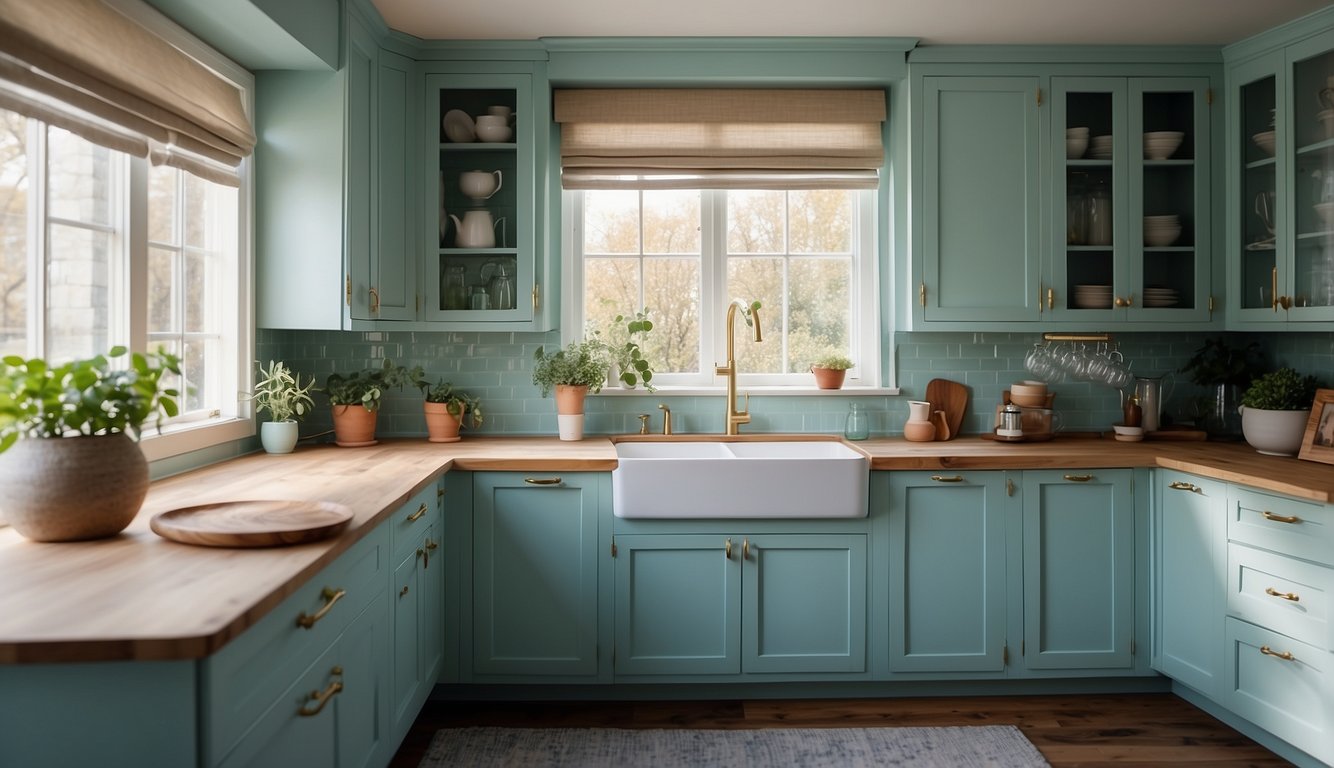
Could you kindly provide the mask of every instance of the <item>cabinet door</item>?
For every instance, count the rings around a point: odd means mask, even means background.
[[[1285,159],[1291,157],[1292,184],[1290,221],[1293,227],[1291,277],[1286,293],[1289,298],[1289,319],[1296,321],[1334,321],[1334,111],[1334,39],[1334,29],[1288,47],[1286,53],[1291,101],[1291,119],[1286,130],[1291,139]]]
[[[286,768],[296,765],[337,766],[338,729],[335,708],[330,702],[320,706],[320,700],[339,696],[338,687],[344,684],[338,665],[335,645],[326,650],[257,720],[237,747],[218,764],[222,768],[259,768],[267,766]]]
[[[1235,66],[1228,74],[1231,90],[1228,105],[1229,142],[1227,156],[1229,205],[1228,266],[1227,284],[1229,311],[1244,322],[1281,322],[1287,320],[1287,312],[1277,301],[1288,278],[1289,267],[1278,255],[1287,252],[1289,234],[1282,222],[1290,200],[1279,192],[1286,189],[1287,170],[1277,159],[1289,144],[1284,134],[1288,123],[1286,90],[1280,86],[1284,55],[1279,51]]]
[[[375,120],[378,110],[376,94],[378,47],[369,31],[356,22],[353,14],[349,14],[345,43],[346,143],[344,150],[345,179],[344,252],[348,272],[345,296],[352,319],[374,319],[378,316],[372,311],[377,280],[374,274],[374,256],[376,152]],[[271,258],[281,258],[281,254],[271,254]]]
[[[1024,664],[1029,669],[1123,669],[1132,667],[1134,636],[1134,522],[1131,471],[1102,469],[1074,471],[1024,471],[1023,484]]]
[[[340,768],[369,768],[386,764],[398,743],[398,738],[391,738],[391,719],[389,665],[389,621],[387,597],[383,592],[345,629],[337,647],[337,657],[344,689],[334,698],[337,733],[338,756],[336,765]],[[330,765],[305,758],[285,765]]]
[[[615,537],[615,671],[617,675],[738,674],[741,670],[740,653],[741,559],[742,537],[718,535],[622,535]]]
[[[1225,609],[1227,514],[1226,484],[1172,470],[1159,469],[1156,480],[1156,501],[1153,519],[1153,581],[1155,632],[1154,669],[1216,700],[1222,697],[1222,632]]]
[[[417,257],[414,209],[416,198],[414,149],[416,120],[409,95],[412,84],[412,61],[402,56],[381,49],[377,54],[374,91],[374,152],[373,173],[374,207],[373,246],[370,262],[370,286],[373,292],[367,318],[382,320],[411,320],[416,318],[418,300]]]
[[[867,599],[867,547],[865,534],[841,535],[761,535],[742,538],[743,670],[748,673],[854,673],[866,671]]]
[[[474,476],[473,536],[473,672],[480,675],[591,675],[597,672],[597,531],[600,475],[576,474],[528,476],[508,473],[479,473]]]
[[[1040,148],[1045,144],[1039,106],[1039,80],[1034,77],[928,77],[923,78],[920,188],[913,204],[920,234],[913,314],[920,321],[1038,321],[1040,317]]]
[[[1006,518],[1010,500],[1005,472],[940,473],[894,472],[890,474],[889,669],[895,672],[1003,672],[1005,667],[1006,623]]]
[[[1230,617],[1225,622],[1226,661],[1227,677],[1224,703],[1233,712],[1330,765],[1334,759],[1334,656],[1323,650],[1262,627]]]
[[[391,593],[394,622],[392,678],[393,704],[393,716],[396,736],[406,732],[416,714],[413,704],[421,687],[422,679],[421,637],[420,564],[425,550],[419,547],[404,558],[394,570]]]

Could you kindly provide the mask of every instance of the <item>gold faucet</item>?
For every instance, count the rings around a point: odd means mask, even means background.
[[[663,427],[662,434],[669,436],[673,434],[672,421],[672,416],[670,408],[665,403],[661,403],[656,407],[663,411]]]
[[[746,397],[746,408],[741,411],[736,411],[736,367],[734,345],[734,327],[736,312],[740,309],[748,326],[752,326],[754,330],[754,342],[762,342],[762,337],[758,302],[748,304],[740,299],[734,299],[728,307],[726,318],[726,344],[727,360],[726,365],[716,365],[716,374],[727,377],[727,394],[725,424],[725,435],[739,435],[738,428],[740,424],[749,423],[751,419],[748,408],[748,393]]]

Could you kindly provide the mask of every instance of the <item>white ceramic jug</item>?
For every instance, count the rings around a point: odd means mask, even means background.
[[[502,187],[502,175],[500,170],[489,172],[479,170],[460,172],[459,179],[459,188],[464,195],[475,200],[485,200],[493,196]]]
[[[461,248],[491,248],[496,246],[495,226],[504,222],[504,217],[494,221],[489,211],[480,209],[467,211],[461,221],[455,214],[449,214],[450,218],[454,223],[456,229],[455,246]]]

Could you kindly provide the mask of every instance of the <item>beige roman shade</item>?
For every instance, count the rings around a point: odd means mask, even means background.
[[[62,127],[99,144],[186,169],[216,181],[237,184],[235,168],[254,148],[255,136],[243,103],[241,91],[233,84],[101,0],[0,0],[0,106]]]
[[[554,92],[554,116],[561,129],[562,184],[566,189],[671,188],[875,188],[883,161],[882,124],[887,115],[884,90],[684,89],[573,89]]]

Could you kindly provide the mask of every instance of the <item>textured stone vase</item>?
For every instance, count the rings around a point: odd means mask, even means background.
[[[35,541],[56,542],[104,538],[116,535],[129,525],[143,504],[149,485],[148,464],[138,444],[122,433],[108,435],[21,439],[0,457],[0,504],[9,523],[20,534]]]

